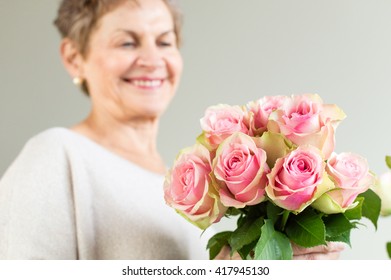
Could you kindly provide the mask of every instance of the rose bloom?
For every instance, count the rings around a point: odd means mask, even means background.
[[[267,163],[269,168],[273,168],[277,159],[284,157],[290,152],[297,147],[294,145],[280,133],[275,133],[266,131],[259,137],[257,137],[257,141],[260,145],[267,155]]]
[[[201,229],[205,229],[213,223],[218,222],[225,213],[226,209],[219,201],[218,194],[211,184],[211,179],[209,175],[211,172],[211,165],[209,151],[202,145],[198,143],[193,146],[181,151],[172,168],[168,173],[164,185],[164,197],[168,205],[176,209],[179,213]]]
[[[242,107],[238,106],[233,106],[221,104],[220,105],[212,106],[207,109],[204,116],[200,121],[203,132],[199,140],[201,142],[211,149],[216,149],[219,144],[235,132],[242,132],[248,134],[249,132],[246,122],[245,117],[246,113]]]
[[[391,171],[390,171],[383,173],[378,179],[373,189],[381,199],[381,215],[386,216],[391,215]]]
[[[334,187],[334,185],[328,177],[325,171],[325,163],[320,150],[315,147],[308,145],[304,145],[291,152],[284,157],[277,160],[275,165],[267,176],[269,180],[266,190],[268,196],[276,205],[285,209],[293,211],[297,213],[303,210],[326,191]]]
[[[313,207],[327,214],[338,213],[344,212],[345,210],[355,206],[353,203],[359,194],[364,192],[375,183],[375,178],[369,171],[367,160],[359,155],[351,153],[343,153],[339,154],[333,153],[331,157],[329,158],[326,169],[329,175],[335,183],[336,188],[326,193],[313,204]]]
[[[242,133],[238,132],[227,138],[219,147],[216,152],[216,155],[213,161],[213,173],[217,181],[216,184],[219,191],[221,202],[228,207],[242,208],[248,205],[254,205],[259,203],[265,199],[265,188],[267,181],[266,174],[270,171],[266,161],[266,152],[255,142],[257,139]]]
[[[248,121],[252,136],[253,135],[260,135],[267,130],[268,123],[270,114],[274,111],[281,108],[287,98],[286,96],[264,96],[266,97],[248,103],[247,106],[249,113],[249,121]]]
[[[326,159],[330,156],[334,149],[335,143],[335,131],[340,121],[346,117],[343,111],[335,105],[328,104],[324,104],[319,95],[313,94],[306,94],[302,95],[293,96],[285,101],[282,108],[271,113],[268,129],[273,132],[279,132],[284,135],[296,145],[303,145],[308,144],[316,147],[320,149]]]

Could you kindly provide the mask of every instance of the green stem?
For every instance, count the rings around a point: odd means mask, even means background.
[[[281,231],[284,231],[285,227],[286,224],[290,213],[290,211],[284,210],[283,213],[281,223]]]

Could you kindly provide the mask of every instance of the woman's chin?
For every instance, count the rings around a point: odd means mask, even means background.
[[[138,117],[146,119],[158,119],[163,115],[166,110],[166,107],[147,107],[149,108],[144,107],[144,108],[141,112],[141,109],[138,114]]]

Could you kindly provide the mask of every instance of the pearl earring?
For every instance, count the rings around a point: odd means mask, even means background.
[[[82,79],[79,77],[74,77],[73,80],[73,84],[77,86],[80,86],[82,83]]]

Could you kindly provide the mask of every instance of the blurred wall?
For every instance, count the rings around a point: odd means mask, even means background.
[[[162,120],[159,138],[159,147],[168,165],[172,163],[178,151],[182,148],[193,144],[196,136],[200,133],[199,120],[207,107],[218,103],[243,104],[266,95],[310,93],[318,93],[326,103],[337,103],[348,116],[339,127],[336,135],[338,152],[348,151],[355,152],[367,157],[372,170],[378,173],[385,171],[384,155],[391,154],[391,128],[386,121],[390,120],[391,88],[391,1],[349,0],[272,0],[199,0],[195,1],[181,0],[181,5],[185,14],[183,55],[185,63],[183,79],[176,97]],[[70,78],[62,67],[58,54],[59,36],[52,23],[59,1],[49,0],[0,0],[0,176],[16,156],[28,138],[51,126],[69,126],[83,119],[89,111],[89,101],[73,86]],[[391,240],[391,218],[381,218],[377,232],[370,223],[353,231],[351,237],[352,249],[348,249],[342,254],[342,259],[386,259],[385,242]],[[231,221],[221,223],[217,228],[232,227]]]

